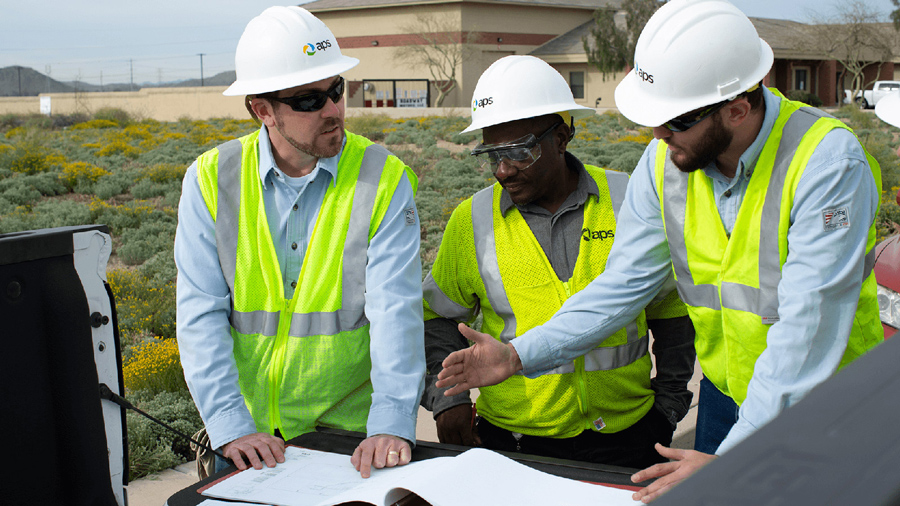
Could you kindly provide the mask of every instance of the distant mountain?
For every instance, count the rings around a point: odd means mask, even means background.
[[[125,91],[138,90],[145,87],[201,87],[201,79],[194,79],[162,83],[143,83],[139,84],[123,83],[104,84],[103,86],[79,82],[60,82],[30,68],[18,66],[0,68],[0,96],[36,96],[42,93],[59,93],[113,91]],[[226,86],[232,84],[236,78],[235,71],[226,71],[203,79],[203,86]]]
[[[14,66],[0,68],[0,96],[36,96],[41,93],[54,92],[74,92],[75,88],[71,85],[57,81],[28,67]]]
[[[236,79],[236,75],[235,71],[227,71],[211,76],[205,76],[203,80],[203,86],[230,86]],[[178,81],[154,85],[148,84],[147,87],[197,87],[201,86],[201,79],[189,79],[191,80]]]

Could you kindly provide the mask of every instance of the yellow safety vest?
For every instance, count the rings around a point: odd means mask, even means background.
[[[197,163],[201,191],[215,224],[218,255],[232,297],[231,326],[241,391],[259,432],[273,433],[277,428],[287,440],[314,429],[317,425],[364,432],[373,391],[370,380],[369,323],[364,313],[366,251],[369,241],[377,230],[404,171],[415,189],[417,182],[415,174],[387,150],[362,137],[346,132],[347,140],[340,157],[336,178],[325,193],[292,299],[285,298],[282,274],[268,224],[258,166],[258,131],[226,143],[200,156]]]
[[[766,337],[770,326],[778,320],[778,285],[788,250],[787,238],[795,191],[810,157],[824,136],[834,128],[848,128],[841,122],[816,109],[782,98],[779,115],[752,171],[745,195],[730,237],[722,226],[715,200],[712,180],[701,170],[685,173],[678,170],[670,160],[666,144],[660,140],[656,154],[656,182],[678,291],[688,309],[696,331],[695,350],[705,376],[721,391],[740,405],[744,401],[757,359],[766,347]],[[842,367],[884,339],[876,295],[876,282],[872,269],[874,261],[875,228],[874,221],[869,230],[864,278],[848,346],[841,363]],[[869,165],[880,191],[881,181],[879,164],[867,154]]]
[[[483,316],[482,330],[505,343],[548,320],[570,296],[586,286],[604,270],[616,227],[616,215],[623,199],[628,177],[623,174],[587,166],[588,173],[598,182],[599,198],[589,197],[585,205],[583,234],[573,276],[565,282],[559,280],[549,260],[517,208],[510,209],[504,217],[500,210],[501,185],[497,184],[480,191],[457,207],[448,223],[437,258],[423,285],[426,319],[441,317],[471,323],[479,310]],[[648,351],[647,323],[643,312],[637,319],[618,331],[589,353],[538,378],[530,379],[520,373],[495,386],[481,388],[477,404],[478,412],[493,424],[511,431],[531,435],[561,438],[572,437],[588,429],[609,433],[625,429],[644,416],[653,405],[654,395],[650,387],[651,360]]]

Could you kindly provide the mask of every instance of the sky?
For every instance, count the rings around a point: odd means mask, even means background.
[[[234,50],[246,23],[269,6],[289,3],[269,0],[0,0],[0,68],[16,65],[32,68],[59,81],[81,81],[93,84],[163,82],[199,78],[208,77],[234,68]],[[731,0],[749,16],[807,21],[814,15],[828,16],[838,2],[851,0]],[[890,0],[860,0],[886,15],[894,8]]]

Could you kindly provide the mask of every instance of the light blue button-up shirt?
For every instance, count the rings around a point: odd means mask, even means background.
[[[863,274],[867,233],[877,211],[879,195],[864,153],[855,136],[843,128],[829,131],[812,155],[796,189],[788,238],[789,250],[778,288],[780,320],[769,328],[766,350],[758,358],[745,400],[739,409],[739,419],[716,452],[724,453],[835,373],[845,350],[857,306]],[[658,140],[650,142],[631,178],[619,218],[615,240],[606,269],[592,284],[569,299],[551,320],[512,341],[528,376],[532,378],[589,351],[632,319],[654,297],[672,269],[655,182],[655,156]],[[737,176],[729,180],[712,164],[703,170],[713,180],[714,192],[723,227],[731,233],[753,167],[777,117],[781,99],[765,89],[765,117],[759,135],[740,158]],[[823,211],[844,207],[848,208],[851,226],[830,231],[825,228]]]
[[[382,223],[370,242],[367,254],[365,313],[370,322],[371,379],[374,390],[367,426],[368,435],[391,434],[414,442],[417,410],[424,386],[424,353],[419,221],[410,180],[404,174],[394,194]],[[243,436],[257,432],[240,391],[230,329],[231,295],[219,265],[215,239],[215,225],[200,191],[196,162],[189,167],[184,178],[175,243],[175,260],[178,268],[177,291],[177,333],[185,378],[215,448]],[[297,178],[288,177],[276,166],[265,125],[259,135],[259,171],[267,219],[283,276],[285,297],[291,298],[326,190],[334,183],[340,156],[320,159],[310,174]]]

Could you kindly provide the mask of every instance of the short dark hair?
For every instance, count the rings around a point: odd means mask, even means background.
[[[757,110],[762,107],[763,101],[763,87],[762,83],[760,83],[750,90],[738,95],[745,97],[748,101],[751,106],[751,110]]]

